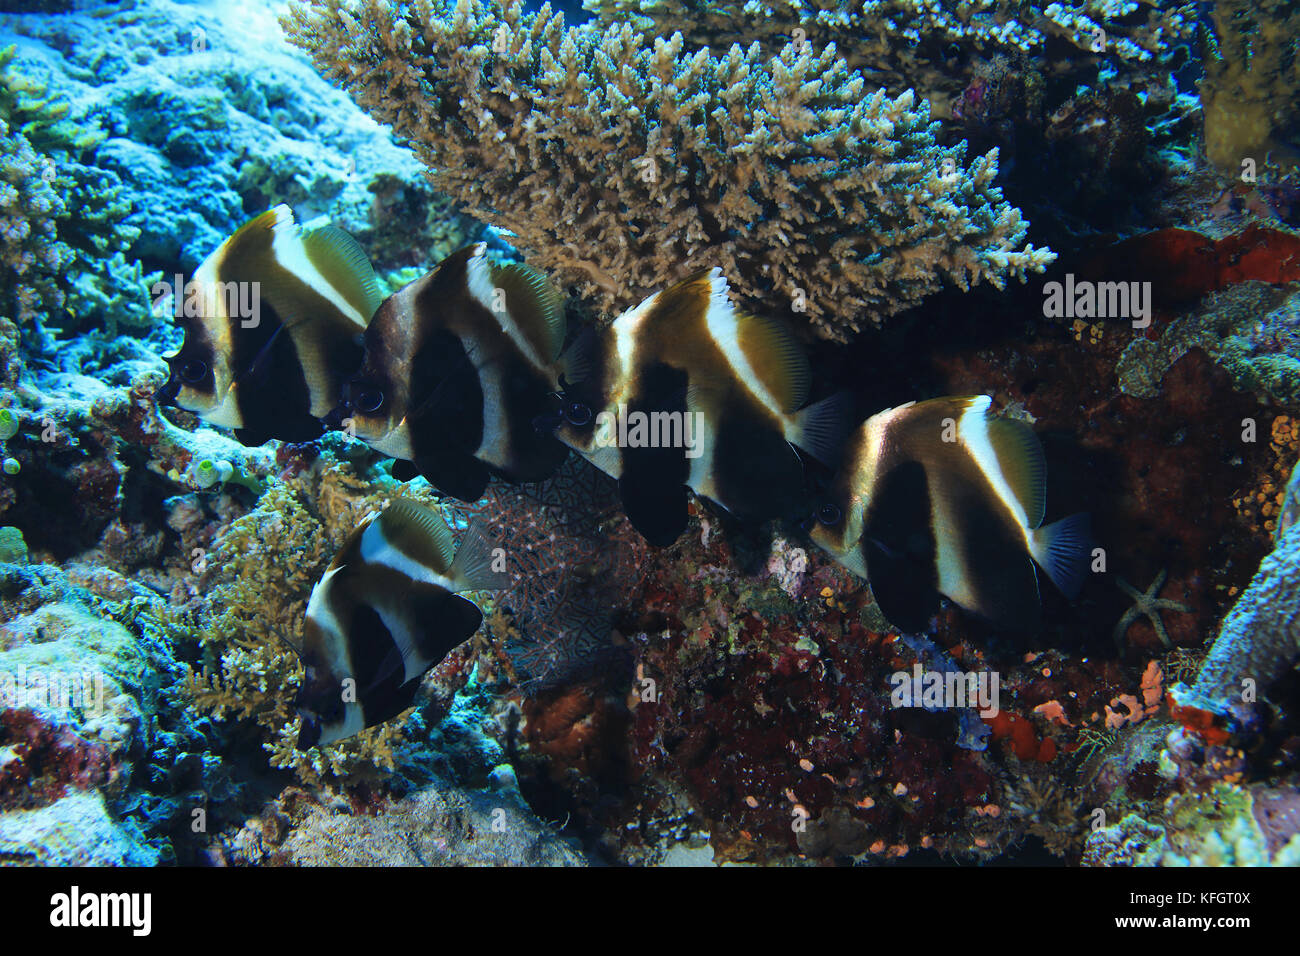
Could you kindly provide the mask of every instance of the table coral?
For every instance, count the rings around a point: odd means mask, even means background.
[[[1043,270],[1054,254],[1022,243],[1028,226],[995,185],[996,152],[965,162],[963,146],[939,146],[927,106],[909,90],[892,99],[847,67],[835,50],[788,43],[769,58],[757,44],[720,53],[687,50],[681,35],[651,41],[627,25],[565,27],[549,7],[527,15],[520,0],[399,5],[381,0],[312,0],[292,6],[283,23],[292,41],[310,52],[318,68],[374,116],[411,141],[435,186],[464,203],[468,212],[507,230],[529,261],[607,310],[621,309],[696,268],[720,266],[738,292],[772,311],[802,316],[820,336],[842,339],[915,303],[947,281],[963,288],[984,280],[1001,288],[1007,279]]]
[[[1047,3],[1016,0],[760,0],[589,0],[584,4],[604,24],[630,21],[644,31],[666,37],[679,30],[691,45],[720,47],[757,41],[774,50],[794,35],[819,48],[834,42],[851,65],[872,83],[897,94],[909,88],[930,99],[939,115],[948,115],[950,100],[981,65],[1004,55],[1026,57],[1031,70],[1046,77],[1079,76],[1101,61],[1113,72],[1170,59],[1177,41],[1190,36],[1196,22],[1193,3],[1140,3],[1135,0],[1091,0]]]

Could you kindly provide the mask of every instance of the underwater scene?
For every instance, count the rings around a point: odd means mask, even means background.
[[[0,0],[0,864],[16,867],[658,866],[977,867],[1280,867],[1300,864],[1300,12],[1292,0],[341,0]],[[64,918],[88,920],[74,885]]]

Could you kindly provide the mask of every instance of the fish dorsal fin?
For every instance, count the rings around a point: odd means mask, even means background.
[[[207,287],[210,295],[215,293],[213,283],[244,280],[250,274],[256,277],[264,273],[272,255],[272,248],[276,231],[284,221],[293,222],[292,212],[285,206],[278,206],[255,217],[242,225],[219,246],[196,270],[193,277],[194,281]],[[220,314],[216,307],[220,299],[212,298],[205,306],[205,315],[211,317]]]
[[[449,575],[452,581],[464,590],[500,590],[509,586],[510,576],[503,566],[504,552],[488,537],[483,523],[475,522],[466,532],[462,539]]]
[[[536,353],[549,364],[554,363],[559,356],[564,342],[566,327],[565,323],[564,300],[558,289],[539,271],[522,263],[512,263],[494,271],[492,276],[496,287],[504,291],[506,311],[518,330],[532,345]]]
[[[308,258],[320,273],[356,311],[368,322],[373,316],[383,298],[376,275],[368,258],[357,240],[336,226],[327,224],[310,230],[301,239]]]
[[[606,355],[600,332],[594,326],[586,326],[577,334],[575,338],[563,352],[561,358],[561,369],[567,382],[571,384],[583,383],[597,376],[605,359]]]
[[[737,333],[738,343],[760,383],[771,395],[784,413],[791,414],[803,406],[807,399],[811,383],[811,369],[804,351],[788,327],[777,319],[737,312]]]
[[[378,525],[388,545],[411,559],[441,575],[447,575],[454,561],[455,549],[453,536],[442,517],[435,511],[411,499],[398,499],[388,506],[378,520]]]
[[[292,331],[303,324],[324,322],[341,325],[358,333],[364,330],[379,303],[377,285],[369,292],[370,284],[376,282],[369,263],[351,238],[334,227],[325,225],[306,231],[298,226],[289,207],[282,204],[273,210],[276,215],[269,261],[257,267],[262,281],[264,298],[273,306],[282,323]]]
[[[1025,511],[1028,529],[1034,529],[1041,525],[1045,512],[1046,482],[1046,463],[1038,437],[1027,423],[1015,419],[991,418],[987,420],[988,439],[997,459],[997,464],[1008,486]]]

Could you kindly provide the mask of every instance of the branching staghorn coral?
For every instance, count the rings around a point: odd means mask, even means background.
[[[120,323],[140,330],[153,324],[141,265],[124,254],[141,232],[125,222],[132,210],[117,174],[82,162],[105,138],[103,131],[70,118],[70,105],[13,65],[14,47],[0,50],[0,132],[0,162],[0,275],[5,293],[0,293],[0,313],[40,329],[103,324],[113,338]]]
[[[628,24],[569,28],[548,7],[526,15],[520,0],[427,0],[399,5],[383,0],[308,0],[293,5],[283,22],[291,40],[311,53],[318,68],[374,116],[411,142],[436,188],[461,202],[468,213],[510,231],[527,259],[608,311],[620,310],[694,269],[718,265],[738,292],[769,310],[802,313],[817,333],[837,340],[916,303],[947,280],[962,287],[1042,270],[1054,254],[1022,244],[1028,226],[995,185],[996,152],[963,163],[964,146],[940,147],[926,107],[909,92],[891,99],[849,69],[833,49],[790,43],[769,59],[759,45],[687,54],[681,36],[651,41]]]
[[[20,326],[34,322],[40,313],[53,314],[64,306],[64,294],[57,284],[58,273],[71,258],[71,250],[57,239],[57,221],[66,214],[66,207],[52,185],[56,172],[53,162],[39,154],[23,134],[12,131],[7,122],[0,116],[0,314],[17,321]]]
[[[629,21],[646,33],[667,36],[680,30],[690,48],[761,42],[770,53],[795,36],[819,48],[832,44],[870,83],[896,95],[910,88],[928,99],[936,116],[949,116],[950,102],[980,65],[1005,55],[1035,69],[1049,79],[1080,76],[1099,62],[1120,74],[1149,72],[1169,56],[1173,42],[1191,35],[1195,23],[1194,4],[1177,0],[1092,0],[1044,3],[1040,0],[718,0],[586,0],[585,5],[602,25]]]
[[[259,729],[272,766],[291,768],[307,783],[395,766],[394,750],[401,738],[400,721],[378,726],[332,746],[301,751],[296,748],[298,725],[293,705],[302,667],[290,645],[299,646],[308,596],[339,546],[369,511],[379,509],[399,492],[395,485],[379,492],[345,468],[327,466],[323,461],[302,474],[273,484],[253,511],[231,523],[212,554],[205,556],[210,591],[209,616],[199,624],[199,639],[204,655],[203,667],[190,672],[181,683],[181,691],[200,709],[220,719],[238,718],[252,721]]]

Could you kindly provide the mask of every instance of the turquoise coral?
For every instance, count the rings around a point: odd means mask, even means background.
[[[908,90],[895,98],[876,92],[831,49],[789,43],[769,58],[758,47],[689,51],[680,35],[650,41],[627,25],[566,27],[550,9],[525,14],[521,0],[404,5],[375,0],[318,0],[293,5],[284,23],[291,40],[311,53],[318,68],[374,116],[411,141],[432,182],[480,219],[507,230],[529,261],[607,310],[621,309],[695,268],[719,266],[741,295],[807,322],[818,335],[839,340],[916,303],[947,281],[963,288],[982,281],[998,285],[1043,269],[1055,256],[1023,242],[1028,226],[995,185],[996,151],[966,163],[963,146],[939,146],[927,105]]]
[[[1265,558],[1250,585],[1241,595],[1223,622],[1218,636],[1206,655],[1191,689],[1181,684],[1174,687],[1171,693],[1178,704],[1222,715],[1235,714],[1243,698],[1244,681],[1252,681],[1261,699],[1267,699],[1271,687],[1291,671],[1300,653],[1300,527],[1292,526],[1280,539],[1272,553]]]

